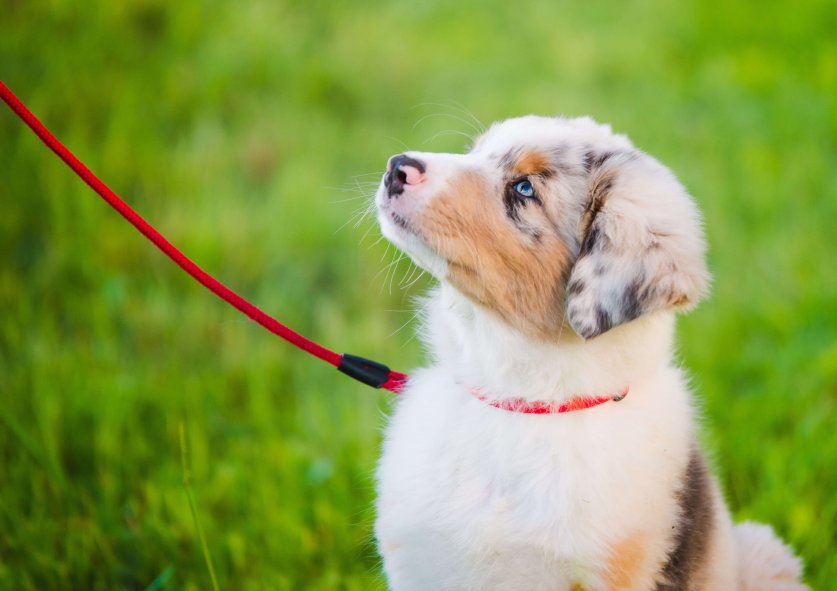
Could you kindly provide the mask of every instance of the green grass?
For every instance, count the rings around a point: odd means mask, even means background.
[[[392,257],[367,224],[341,227],[364,202],[388,155],[405,149],[461,151],[471,124],[456,105],[463,104],[485,122],[528,112],[586,114],[611,123],[676,171],[705,211],[714,296],[679,324],[680,354],[704,403],[707,437],[736,516],[769,522],[805,557],[809,583],[817,590],[837,589],[837,256],[834,225],[837,218],[837,11],[829,0],[790,4],[651,0],[635,2],[350,2],[93,2],[0,0],[0,75],[85,162],[198,262],[266,309],[328,345],[387,361],[404,370],[422,362],[412,331],[410,299],[427,284],[398,289],[407,265],[399,265],[393,283],[382,270]],[[183,275],[103,204],[6,111],[0,112],[0,589],[209,589],[213,585],[205,556],[210,556],[221,589],[384,589],[371,535],[374,462],[389,395],[371,391],[295,351],[228,308]]]

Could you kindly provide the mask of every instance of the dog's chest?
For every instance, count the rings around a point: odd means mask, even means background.
[[[664,463],[677,461],[677,450],[654,449],[655,432],[635,423],[620,423],[612,409],[603,408],[570,415],[530,416],[490,408],[430,381],[409,394],[398,409],[389,428],[380,467],[377,533],[391,583],[395,589],[525,588],[563,590],[580,580],[595,583],[598,571],[605,568],[615,542],[636,535],[645,520],[663,518],[673,510]],[[506,579],[527,572],[528,582]],[[648,515],[649,505],[659,512]]]

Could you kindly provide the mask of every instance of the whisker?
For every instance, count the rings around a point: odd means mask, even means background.
[[[401,325],[388,335],[385,338],[389,339],[395,336],[415,320],[418,316],[419,312],[413,313],[408,320]]]
[[[368,213],[368,206],[364,205],[353,212],[344,223],[339,226],[331,235],[335,235],[347,226],[353,222],[362,220]]]
[[[403,254],[396,252],[395,254],[400,255],[392,260],[377,272],[377,274],[372,278],[375,279],[382,273],[387,272],[384,281],[388,279],[389,275],[388,271],[399,262],[403,255]]]
[[[452,100],[453,105],[458,108],[459,112],[469,117],[475,124],[480,131],[480,133],[484,133],[487,129],[480,119],[469,109],[463,104],[456,100]]]
[[[382,235],[380,235],[368,248],[370,249],[374,247],[383,240],[384,240],[384,236]],[[367,234],[369,231],[370,230],[367,230]]]
[[[416,265],[416,269],[418,272],[414,280],[408,282],[407,284],[402,286],[405,291],[409,289],[425,275],[425,271]]]
[[[408,268],[401,280],[399,282],[399,286],[403,286],[405,282],[409,280],[415,272],[415,266],[411,259],[408,264]]]
[[[357,221],[353,226],[354,228],[358,228],[362,222],[368,218],[375,210],[374,203],[369,206],[366,209]],[[370,230],[367,230],[367,234],[368,232]],[[364,236],[365,238],[365,233]]]
[[[383,172],[379,170],[378,171],[374,171],[370,172],[355,174],[357,175],[352,175],[350,178],[354,179],[362,177],[373,176],[379,177],[383,176]]]
[[[396,261],[396,264],[392,268],[392,272],[390,276],[388,287],[388,293],[391,294],[392,292],[392,286],[395,275],[398,265],[405,256],[402,252]]]
[[[388,254],[391,247],[392,246],[391,243],[388,243],[385,251],[381,258],[380,262],[383,262],[384,259],[387,255]]]
[[[362,199],[368,199],[368,195],[366,193],[355,195],[356,196],[341,199],[331,200],[327,202],[330,204],[337,204],[350,202],[355,201]],[[341,190],[345,192],[356,191],[355,189],[340,189],[330,188],[336,190]]]
[[[438,132],[422,143],[424,145],[430,143],[434,141],[440,137],[452,135],[458,135],[464,137],[471,142],[473,140],[473,136],[461,131],[453,130],[443,130]]]
[[[434,117],[447,117],[455,120],[461,123],[471,130],[471,132],[478,135],[484,132],[484,128],[455,113],[431,113],[422,117],[414,124],[413,129],[414,130],[422,123],[427,120]],[[430,105],[441,106],[447,108],[451,108],[451,107],[437,103],[423,103],[426,105]]]
[[[411,149],[406,143],[399,139],[392,136],[385,136],[385,140],[386,139],[394,141],[399,144],[404,148],[404,151],[410,151]]]

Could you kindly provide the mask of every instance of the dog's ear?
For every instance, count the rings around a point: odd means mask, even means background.
[[[634,150],[617,152],[587,152],[584,165],[589,175],[587,206],[582,216],[579,231],[580,246],[578,256],[570,272],[566,293],[566,318],[574,330],[585,339],[595,337],[617,325],[630,321],[645,313],[662,308],[687,309],[694,306],[708,290],[709,276],[704,260],[705,246],[699,214],[692,200],[671,172],[648,155]]]

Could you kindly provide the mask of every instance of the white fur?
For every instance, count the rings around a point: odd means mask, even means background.
[[[761,591],[766,589],[772,591],[806,591],[807,587],[799,582],[802,574],[802,567],[799,559],[794,556],[791,549],[780,541],[769,526],[750,522],[745,522],[735,527],[735,533],[739,548],[741,568],[739,574],[740,591]]]
[[[665,356],[673,322],[667,313],[619,329],[595,342],[601,356],[586,355],[581,344],[534,347],[444,286],[434,297],[431,329],[438,365],[415,375],[390,424],[379,470],[378,535],[392,589],[568,589],[575,580],[594,590],[613,535],[631,536],[636,530],[677,517],[674,499],[667,495],[678,475],[665,467],[684,464],[689,453],[690,403],[678,371],[668,366]],[[617,391],[625,384],[622,368],[635,375],[626,400],[567,415],[528,416],[495,409],[471,397],[466,385],[478,383],[490,391],[507,392],[533,399],[558,401],[575,393]],[[607,341],[628,338],[636,332],[653,334],[662,346],[640,351],[631,359],[607,354]]]
[[[387,428],[379,467],[376,533],[390,587],[394,590],[466,590],[589,591],[610,590],[608,569],[615,543],[636,538],[646,540],[648,562],[628,588],[654,590],[661,561],[668,552],[680,510],[676,498],[695,439],[694,403],[681,371],[672,363],[674,312],[663,306],[586,341],[567,326],[555,342],[539,341],[521,333],[460,293],[445,281],[446,264],[425,242],[391,223],[384,197],[378,196],[383,232],[442,281],[426,300],[425,339],[433,360],[430,367],[413,373]],[[798,561],[764,530],[738,530],[748,546],[738,551],[729,517],[716,483],[712,482],[717,521],[710,538],[711,567],[701,574],[701,589],[713,591],[800,590]],[[527,144],[547,144],[555,139],[556,125],[542,118],[525,118],[497,125],[467,156],[445,156],[428,164],[428,176],[439,185],[416,192],[411,203],[396,204],[407,217],[409,207],[431,207],[433,192],[444,183],[444,170],[465,166],[479,167],[481,155],[496,152],[515,138],[525,137]],[[473,385],[500,396],[560,402],[576,396],[615,393],[629,385],[631,393],[623,400],[568,414],[526,415],[493,408],[468,393]],[[588,120],[561,120],[562,142],[629,149],[629,141]],[[769,573],[760,584],[751,582],[769,567],[788,573],[787,586],[777,586]],[[699,235],[695,243],[687,236],[685,248],[703,255]],[[690,202],[684,224],[698,225]]]

